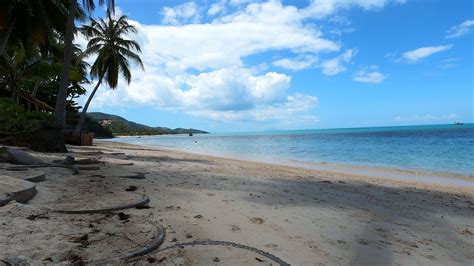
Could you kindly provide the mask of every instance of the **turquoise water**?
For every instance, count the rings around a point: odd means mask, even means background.
[[[325,162],[355,165],[385,167],[410,170],[421,170],[445,172],[470,176],[474,176],[474,124],[466,124],[462,126],[448,125],[416,126],[363,128],[264,132],[252,133],[198,134],[191,137],[186,135],[144,136],[140,138],[134,137],[120,137],[118,141],[149,146],[164,146],[192,152],[253,160],[276,161],[294,160],[306,162]]]

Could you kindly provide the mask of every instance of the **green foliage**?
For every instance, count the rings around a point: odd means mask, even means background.
[[[112,132],[107,128],[103,126],[97,121],[88,117],[86,117],[85,122],[85,127],[89,132],[93,132],[95,137],[98,138],[112,138],[114,137]]]
[[[31,112],[27,111],[21,106],[17,104],[13,100],[8,98],[0,97],[0,134],[12,135],[32,132],[38,129],[44,125],[49,118],[49,114],[41,112]]]
[[[141,52],[141,49],[137,41],[124,38],[128,33],[137,33],[137,29],[128,23],[127,17],[123,15],[118,18],[113,17],[109,9],[106,19],[95,20],[91,17],[91,24],[82,26],[80,30],[85,35],[88,40],[87,48],[85,54],[89,56],[93,55],[97,56],[91,68],[91,76],[98,77],[100,81],[104,79],[111,89],[117,88],[120,73],[128,84],[131,80],[130,61],[137,64],[143,68],[143,63],[139,56],[136,52]]]

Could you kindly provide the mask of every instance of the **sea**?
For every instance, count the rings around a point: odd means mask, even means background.
[[[379,127],[282,131],[253,132],[245,133],[218,133],[186,135],[141,136],[119,137],[116,141],[153,147],[162,147],[181,150],[194,153],[240,159],[292,165],[300,163],[306,165],[328,163],[352,166],[360,166],[407,170],[436,172],[460,175],[474,179],[474,123],[460,125],[434,125],[412,126]]]

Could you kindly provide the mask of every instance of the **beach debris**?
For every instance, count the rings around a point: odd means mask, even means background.
[[[264,262],[266,261],[257,257],[255,257],[255,261],[256,260],[260,262]]]
[[[0,150],[1,155],[0,158],[14,164],[25,165],[40,165],[44,163],[39,159],[24,151],[7,147],[2,147]]]
[[[86,165],[95,164],[99,164],[103,163],[96,158],[87,158],[85,159],[75,160],[74,164]]]
[[[137,186],[132,185],[130,186],[126,189],[124,190],[127,191],[136,191],[137,190]]]
[[[80,256],[76,254],[70,254],[67,258],[68,261],[73,265],[84,265],[86,264],[83,258]]]
[[[116,176],[120,178],[135,179],[145,179],[145,173],[136,173],[132,174],[119,176]]]
[[[250,221],[253,223],[258,224],[262,224],[264,223],[264,219],[263,219],[259,217],[254,217],[250,218]]]
[[[178,241],[177,238],[173,238],[168,241],[170,242],[177,242]]]
[[[269,244],[264,245],[265,247],[270,248],[275,248],[279,246],[276,244],[271,243]]]
[[[76,243],[80,243],[82,247],[86,247],[90,244],[88,240],[89,238],[88,234],[87,233],[79,237],[74,237],[71,242]]]
[[[116,211],[125,209],[134,208],[138,206],[149,205],[147,204],[151,201],[150,200],[148,196],[144,194],[141,200],[131,203],[122,205],[106,207],[95,209],[61,209],[53,210],[54,212],[72,214],[85,214],[98,213],[102,213]]]
[[[118,214],[119,220],[128,220],[130,217],[130,215],[128,215],[122,212],[119,212]]]
[[[109,153],[104,153],[102,154],[111,155],[125,155],[125,153],[123,152],[107,152]]]
[[[148,205],[142,205],[134,207],[137,209],[148,209],[153,208],[155,207],[151,207]]]
[[[203,216],[198,214],[199,215],[194,216],[195,219],[199,219],[203,218]]]
[[[83,155],[97,155],[104,154],[104,152],[100,151],[73,151],[75,150],[69,152],[71,153]]]
[[[66,156],[65,159],[64,159],[58,164],[65,165],[73,165],[75,162],[75,158],[71,156]]]
[[[100,170],[100,167],[98,166],[78,166],[77,169],[82,170]]]
[[[192,235],[188,233],[187,235],[186,233],[186,238],[189,238],[187,239],[192,238],[194,237]]]
[[[153,263],[157,260],[153,257],[149,257],[145,260],[149,263]]]
[[[93,158],[89,158],[76,160],[73,156],[66,156],[65,159],[61,160],[56,160],[52,162],[57,163],[63,165],[75,165],[73,164],[81,165],[85,165],[98,164],[103,163],[98,160],[99,159]]]
[[[165,209],[172,210],[179,210],[182,208],[179,206],[171,206],[173,205],[165,207]]]
[[[27,263],[27,258],[23,256],[20,256],[16,257],[8,257],[4,259],[0,260],[2,262],[6,264],[7,265],[29,265],[28,261]]]
[[[240,227],[236,225],[231,225],[231,231],[234,232],[240,231]]]
[[[49,216],[46,216],[45,213],[41,213],[43,214],[33,214],[26,217],[26,219],[30,220],[43,219],[49,219]]]
[[[463,230],[461,234],[466,235],[474,235],[470,230],[466,229],[464,231]]]
[[[0,207],[6,205],[10,202],[26,203],[27,201],[31,199],[35,196],[37,192],[35,184],[29,181],[4,175],[0,175]]]
[[[321,183],[332,184],[334,183],[328,180],[323,180],[318,182]]]
[[[217,257],[214,257],[213,260],[214,262],[218,262],[221,260]]]
[[[78,169],[70,165],[54,164],[46,163],[26,152],[22,150],[15,149],[7,147],[2,147],[0,150],[0,161],[8,162],[14,164],[23,165],[19,167],[13,166],[4,169],[11,171],[20,170],[25,170],[25,168],[33,168],[50,167],[54,167],[67,168],[72,170],[74,174],[79,174]]]

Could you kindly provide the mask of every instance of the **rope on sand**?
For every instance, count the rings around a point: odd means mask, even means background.
[[[165,234],[165,230],[161,225],[157,223],[153,223],[156,229],[156,236],[153,241],[136,249],[116,257],[106,258],[108,259],[102,259],[98,261],[90,262],[94,265],[101,264],[107,264],[115,262],[124,262],[136,257],[145,255],[155,250],[164,242]]]
[[[138,207],[141,207],[147,205],[150,201],[149,197],[147,195],[143,195],[143,198],[139,201],[131,204],[116,206],[104,208],[97,209],[93,209],[73,210],[52,210],[55,212],[69,214],[86,214],[99,213],[108,212],[126,209]]]
[[[159,253],[166,250],[177,248],[184,248],[188,246],[209,245],[217,246],[215,245],[232,247],[236,248],[243,249],[256,253],[269,259],[277,263],[282,266],[289,266],[290,264],[284,261],[280,258],[272,254],[262,250],[252,247],[232,242],[215,240],[199,240],[191,242],[181,243],[166,247],[155,252]]]

